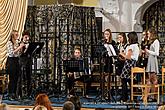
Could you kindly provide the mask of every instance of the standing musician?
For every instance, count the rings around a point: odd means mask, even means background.
[[[104,57],[105,61],[104,72],[109,73],[113,73],[113,67],[112,63],[113,65],[113,61],[112,57],[115,56],[116,56],[117,46],[116,48],[116,43],[113,39],[112,41],[112,34],[110,29],[106,29],[104,32],[104,37],[103,35],[104,43],[104,47],[106,48],[107,52],[106,56],[104,56],[105,58]]]
[[[145,53],[148,54],[148,59],[146,71],[147,72],[149,76],[149,81],[148,79],[147,84],[151,84],[151,83],[155,85],[158,84],[157,74],[159,73],[158,61],[157,57],[159,56],[160,42],[159,42],[157,34],[154,28],[150,28],[147,32],[149,40],[150,47],[149,49],[145,48]],[[155,92],[159,89],[153,86],[152,88],[148,88],[147,92],[150,92],[150,89]],[[149,98],[152,99],[148,101],[154,101],[156,102],[157,101],[156,97],[157,98],[156,96],[153,96]]]
[[[141,45],[141,49],[139,58],[137,64],[137,66],[141,67],[145,67],[146,69],[148,60],[148,56],[145,52],[145,49],[148,48],[148,50],[150,46],[149,41],[147,34],[147,30],[144,30],[142,34],[143,34]]]
[[[23,42],[25,46],[23,47],[21,56],[20,57],[20,70],[21,74],[19,78],[19,80],[18,87],[19,87],[17,91],[17,95],[21,97],[23,94],[24,96],[23,92],[23,90],[25,94],[25,91],[27,96],[25,97],[30,97],[32,89],[31,81],[32,67],[32,61],[31,56],[27,55],[26,52],[29,46],[30,38],[29,32],[28,31],[24,31],[23,34],[21,41],[22,44]],[[23,89],[22,87],[24,86],[25,88]]]
[[[13,30],[11,34],[11,37],[7,43],[7,56],[6,69],[6,73],[9,74],[9,84],[8,89],[9,99],[12,100],[18,98],[16,95],[17,86],[18,82],[18,77],[20,76],[19,65],[19,57],[21,54],[21,52],[22,50],[25,45],[24,43],[20,43],[18,39],[19,39],[18,32],[19,31]]]
[[[117,47],[119,51],[118,57],[117,68],[116,72],[119,76],[122,72],[122,69],[124,65],[125,59],[124,57],[119,54],[124,52],[125,53],[127,45],[128,47],[126,35],[124,32],[120,32],[118,35],[117,40]]]
[[[105,48],[106,51],[105,52],[102,57],[103,67],[103,71],[102,69],[103,74],[101,74],[101,80],[102,96],[104,93],[104,89],[105,85],[104,80],[107,81],[108,85],[107,84],[108,90],[107,94],[108,96],[108,100],[111,100],[111,75],[113,73],[115,73],[115,63],[117,50],[116,43],[113,39],[112,41],[112,33],[110,29],[106,29],[103,34],[103,38],[104,40],[103,44]]]
[[[139,51],[138,41],[138,37],[136,32],[130,32],[128,35],[128,40],[129,44],[126,49],[126,52],[120,53],[120,55],[122,55],[125,59],[124,67],[122,68],[122,72],[120,76],[121,77],[122,85],[122,101],[125,102],[128,100],[128,95],[129,91],[128,90],[127,84],[128,82],[131,87],[131,81],[130,77],[131,73],[131,68],[136,66],[136,62],[137,62],[139,55],[139,53],[140,49]]]

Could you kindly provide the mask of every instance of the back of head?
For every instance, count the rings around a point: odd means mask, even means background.
[[[42,105],[40,105],[36,106],[33,110],[47,110],[47,108],[46,107]]]
[[[9,106],[6,104],[2,103],[0,106],[0,110],[10,110]]]
[[[40,105],[41,105],[45,106],[48,110],[52,110],[51,103],[48,96],[44,93],[39,93],[41,94],[38,94],[37,98],[36,96],[35,106]]]
[[[74,104],[70,101],[66,101],[63,106],[63,110],[75,110],[75,108]]]
[[[138,38],[137,33],[133,31],[133,32],[128,33],[128,40],[130,44],[133,44],[138,43]]]
[[[72,96],[67,99],[67,100],[72,102],[74,104],[75,108],[75,110],[80,110],[81,109],[81,105],[80,98],[77,96]]]

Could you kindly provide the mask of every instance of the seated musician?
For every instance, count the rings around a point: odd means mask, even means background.
[[[83,72],[69,72],[68,76],[67,85],[70,92],[72,92],[70,91],[74,88],[75,82],[76,81],[80,81],[86,83],[87,83],[86,89],[87,91],[84,92],[88,92],[88,87],[90,86],[90,78],[86,78],[88,79],[84,78],[87,77],[83,75],[85,71]],[[71,60],[84,60],[84,59],[81,55],[81,50],[79,48],[75,48],[73,58],[72,56]],[[72,95],[75,93],[70,93]],[[85,79],[87,80],[84,80]]]

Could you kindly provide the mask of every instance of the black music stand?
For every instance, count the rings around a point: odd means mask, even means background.
[[[84,65],[84,61],[82,60],[70,59],[72,60],[63,60],[63,68],[65,73],[66,71],[66,75],[67,81],[69,81],[67,85],[66,83],[66,87],[67,89],[66,90],[70,89],[69,90],[69,94],[76,95],[75,93],[75,89],[73,88],[68,88],[72,86],[75,87],[71,84],[74,83],[75,79],[71,77],[71,80],[68,80],[68,78],[67,73],[72,72],[72,73],[75,72],[84,72],[85,70]],[[68,86],[69,83],[70,86]]]
[[[32,42],[31,44],[30,42],[27,50],[23,55],[22,53],[21,57],[27,56],[25,57],[32,57],[36,54],[40,54],[42,47],[43,49],[44,43],[42,42]]]
[[[107,51],[103,44],[99,44],[97,45],[92,45],[92,58],[100,58],[104,56],[106,53],[107,55]]]
[[[84,72],[84,64],[83,60],[64,60],[63,62],[64,72]]]
[[[114,68],[114,64],[112,64],[113,60],[111,63],[109,59],[112,58],[112,61],[115,57],[116,59],[116,56],[109,56],[108,53],[107,49],[105,47],[103,42],[101,42],[97,45],[93,45],[93,56],[94,58],[98,58],[100,66],[99,71],[100,69],[100,89],[101,89],[97,96],[96,95],[96,100],[104,101],[109,100],[107,101],[112,101],[112,97],[115,100],[113,96],[112,96],[110,84],[111,80],[110,81],[111,77],[111,73],[112,72],[109,72],[113,70],[110,70],[109,65],[112,65],[114,71],[115,66]],[[104,73],[108,73],[108,87],[109,88],[105,89],[105,76],[106,74]],[[108,97],[105,96],[108,95]]]

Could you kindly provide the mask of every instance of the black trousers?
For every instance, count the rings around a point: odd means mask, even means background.
[[[6,67],[6,73],[9,74],[9,80],[8,91],[9,95],[16,95],[17,86],[18,80],[18,78],[20,74],[19,71],[20,73],[19,69],[20,70],[19,66],[20,68],[19,63],[19,58],[17,57],[9,57],[7,58]]]
[[[121,82],[122,82],[122,97],[120,98],[125,102],[128,100],[128,93],[130,93],[130,95],[131,95],[131,93],[130,90],[128,90],[128,86],[127,85],[128,82],[130,86],[131,86],[131,79],[123,78],[123,79],[121,79]],[[130,87],[131,88],[131,87]],[[131,97],[131,96],[130,96]]]
[[[24,93],[26,93],[27,96],[30,96],[32,91],[32,82],[31,84],[32,80],[31,82],[32,77],[31,79],[32,69],[32,63],[31,58],[23,57],[22,56],[19,60],[20,66],[20,75],[18,80],[18,84],[17,87],[18,85],[17,94],[21,96],[25,94],[23,94],[22,94],[24,90]],[[25,86],[24,89],[23,88],[23,86]]]
[[[76,79],[75,80],[74,75],[72,75],[68,77],[67,82],[67,86],[69,90],[71,93],[69,93],[73,95],[74,93],[73,94],[71,90],[75,87],[74,86],[76,81],[80,81],[87,84],[86,87],[86,89],[85,94],[89,94],[89,90],[91,86],[92,80],[92,78],[87,75],[85,75],[79,76],[81,77]],[[74,92],[74,91],[73,90],[73,92]]]

